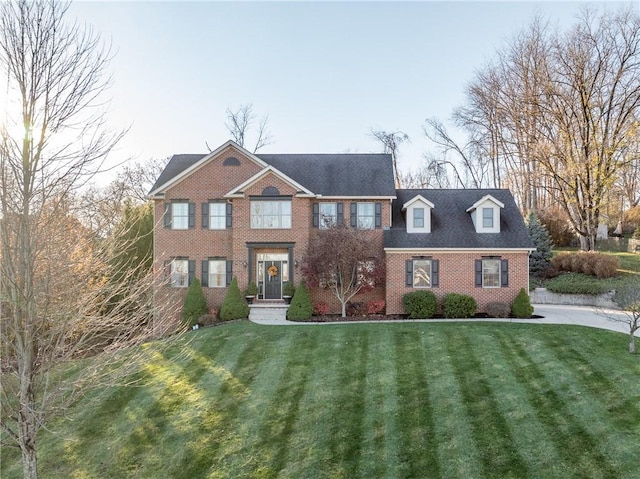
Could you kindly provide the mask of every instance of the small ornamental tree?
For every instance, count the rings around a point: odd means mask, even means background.
[[[205,297],[199,279],[194,277],[189,287],[184,302],[182,314],[184,324],[189,327],[196,325],[199,317],[209,312]]]
[[[313,311],[313,307],[309,291],[304,282],[302,280],[296,289],[287,312],[287,319],[296,321],[307,320],[312,317]]]
[[[243,295],[239,288],[237,278],[234,276],[233,278],[221,307],[220,314],[220,318],[224,321],[247,318],[249,315],[249,308]]]
[[[329,290],[340,302],[342,317],[346,317],[346,305],[356,294],[372,289],[384,276],[384,265],[377,243],[372,236],[371,231],[341,226],[335,226],[329,229],[317,230],[310,237],[305,261],[302,267],[302,272],[308,284]]]
[[[529,234],[536,248],[530,255],[529,264],[529,271],[532,276],[538,277],[542,277],[551,265],[551,259],[553,255],[552,250],[553,245],[551,237],[546,227],[542,224],[534,213],[529,213],[526,222]]]

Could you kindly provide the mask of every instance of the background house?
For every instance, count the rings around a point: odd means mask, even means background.
[[[160,293],[163,300],[181,301],[191,278],[200,277],[209,306],[219,308],[232,277],[237,276],[241,290],[252,280],[258,284],[260,301],[279,301],[282,297],[282,284],[290,279],[296,283],[301,279],[299,266],[303,259],[311,231],[337,224],[367,230],[386,258],[386,282],[367,293],[366,299],[386,299],[388,313],[402,313],[402,294],[417,288],[432,288],[438,296],[450,291],[466,293],[476,297],[481,307],[491,301],[511,302],[521,287],[528,288],[528,255],[532,248],[523,220],[508,190],[395,190],[390,154],[252,154],[230,140],[210,154],[174,155],[151,190],[157,227],[154,233],[154,265],[168,280]],[[314,300],[328,302],[334,312],[339,311],[339,303],[324,290],[312,290]]]

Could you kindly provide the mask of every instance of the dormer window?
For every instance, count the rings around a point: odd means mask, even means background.
[[[490,195],[486,195],[472,205],[467,211],[470,214],[477,233],[500,233],[500,209],[504,207],[504,204],[492,196]]]
[[[490,229],[494,227],[494,209],[490,207],[485,207],[483,208],[482,209],[482,227]]]
[[[431,233],[431,211],[435,205],[421,195],[417,195],[403,205],[402,211],[406,212],[406,225],[408,233]]]

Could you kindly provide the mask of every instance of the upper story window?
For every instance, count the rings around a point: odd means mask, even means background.
[[[292,211],[291,200],[251,200],[251,229],[290,229],[292,224]]]
[[[184,230],[194,228],[195,224],[195,204],[191,203],[186,200],[177,200],[165,204],[164,227],[176,230]]]
[[[482,208],[482,222],[483,228],[493,228],[494,226],[494,208],[490,207],[486,207]]]
[[[375,225],[375,208],[374,203],[357,203],[357,229],[373,229]]]
[[[413,227],[416,228],[424,228],[425,212],[424,208],[418,207],[414,207],[413,210]]]
[[[209,203],[209,229],[216,229],[220,230],[226,228],[226,218],[227,214],[226,209],[226,203],[217,203]]]
[[[171,204],[172,208],[172,229],[188,229],[188,220],[189,216],[188,211],[188,202],[175,202]]]
[[[406,228],[408,233],[431,233],[431,211],[434,207],[433,203],[425,198],[421,195],[416,195],[404,204],[401,211],[406,212]]]
[[[337,203],[319,203],[319,229],[327,229],[332,227],[337,224]]]

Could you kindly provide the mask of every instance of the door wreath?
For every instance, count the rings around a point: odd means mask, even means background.
[[[267,269],[268,275],[269,273],[270,278],[274,277],[278,275],[278,270],[277,266],[273,265],[272,265]]]

